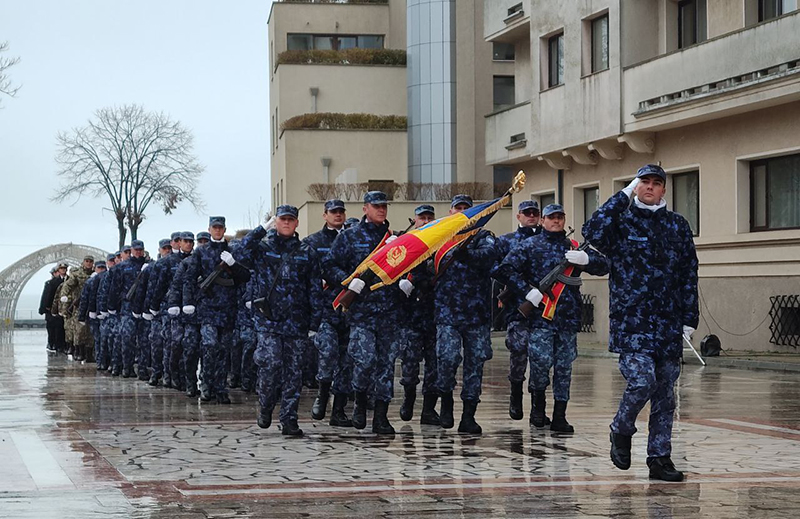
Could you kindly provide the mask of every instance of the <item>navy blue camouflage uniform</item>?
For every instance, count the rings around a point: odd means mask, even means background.
[[[408,298],[404,303],[405,310],[403,320],[406,325],[402,327],[406,335],[402,343],[403,349],[400,353],[401,357],[401,385],[405,387],[416,387],[420,381],[420,363],[424,361],[422,395],[438,394],[437,379],[436,334],[434,293],[430,284],[432,277],[429,270],[429,261],[419,265],[408,274],[407,278],[415,287]]]
[[[470,243],[463,247],[455,247],[443,257],[440,264],[445,265],[453,254],[458,255],[440,276],[435,287],[435,317],[437,329],[437,354],[438,372],[437,385],[441,393],[451,393],[456,388],[456,372],[463,359],[463,378],[461,396],[462,401],[479,402],[481,390],[484,363],[492,358],[491,333],[491,286],[490,271],[494,267],[497,257],[496,238],[486,229],[479,231]]]
[[[187,314],[182,311],[176,316],[171,316],[170,327],[170,340],[172,344],[172,352],[170,358],[170,370],[172,374],[181,373],[177,383],[181,387],[197,387],[197,373],[200,356],[200,334],[197,314]],[[192,281],[187,277],[188,262],[184,260],[188,255],[183,252],[184,258],[177,266],[167,293],[167,308],[180,308],[184,307],[183,298],[183,285]]]
[[[159,380],[163,376],[165,368],[164,362],[166,334],[169,329],[169,321],[167,311],[166,289],[161,280],[165,270],[170,262],[166,260],[177,252],[173,253],[158,259],[149,269],[147,289],[143,307],[145,311],[149,310],[154,317],[151,322],[150,333],[150,344],[151,360],[150,365],[152,378]]]
[[[508,378],[510,382],[524,382],[528,362],[529,322],[516,310],[524,301],[524,295],[520,296],[512,291],[504,306],[504,318],[507,332],[505,344],[510,353]],[[515,246],[524,240],[540,233],[542,227],[527,227],[519,226],[515,231],[496,238],[497,259],[501,262]]]
[[[246,283],[250,276],[249,271],[237,262],[229,268],[224,268],[222,273],[206,292],[200,290],[200,283],[210,275],[220,263],[221,252],[230,250],[226,240],[212,241],[197,248],[186,260],[186,281],[183,285],[182,300],[184,306],[194,306],[197,319],[200,323],[200,333],[203,383],[211,395],[227,395],[227,368],[228,346],[231,342],[235,321],[237,285]]]
[[[320,322],[312,341],[318,353],[318,366],[316,378],[321,383],[331,383],[331,389],[334,394],[350,394],[352,390],[352,361],[347,352],[350,331],[343,314],[334,310],[332,305],[341,288],[327,281],[320,270],[318,283],[323,289],[320,297],[312,301],[315,311],[320,317]],[[341,232],[330,228],[326,225],[319,231],[308,236],[303,241],[314,250],[320,261],[330,252],[333,242]]]
[[[317,319],[311,301],[320,298],[321,286],[319,282],[318,261],[312,248],[300,241],[296,234],[286,238],[273,231],[267,232],[262,226],[258,226],[241,240],[241,248],[237,249],[242,261],[251,266],[255,275],[254,300],[264,298],[263,305],[264,311],[255,311],[255,324],[258,340],[254,358],[259,371],[257,385],[260,408],[270,413],[280,399],[280,422],[285,423],[297,420],[299,398],[302,385],[302,362],[310,327]]]
[[[239,369],[242,390],[248,392],[254,390],[257,377],[257,367],[254,360],[254,356],[257,343],[255,328],[255,316],[252,301],[257,297],[254,293],[255,285],[255,274],[251,268],[250,273],[251,277],[249,281],[238,288],[239,298],[236,319],[236,325],[235,338],[238,350],[241,351],[241,361]]]
[[[145,307],[145,301],[151,274],[155,262],[151,260],[144,264],[138,284],[133,296],[133,312],[136,319],[136,331],[138,344],[137,361],[137,367],[140,379],[145,380],[151,366],[151,356],[150,339],[152,316],[149,312],[149,309]]]
[[[699,315],[697,292],[697,273],[698,263],[691,229],[685,218],[663,207],[653,212],[631,204],[629,196],[623,190],[610,198],[583,226],[583,234],[595,247],[606,255],[609,261],[610,319],[610,351],[620,354],[619,367],[628,384],[611,427],[612,432],[627,436],[634,435],[636,418],[649,399],[651,407],[649,423],[648,458],[662,457],[671,455],[671,434],[675,406],[674,385],[680,373],[682,352],[682,330],[684,325],[697,328]]]
[[[138,349],[137,344],[137,331],[136,320],[133,314],[133,301],[127,298],[127,293],[134,283],[145,261],[144,257],[139,258],[132,256],[112,271],[111,286],[108,293],[108,310],[115,310],[119,318],[119,330],[112,353],[112,366],[115,370],[121,368],[124,372],[132,373],[136,354]]]
[[[96,305],[98,316],[100,320],[100,334],[101,338],[99,351],[96,354],[96,361],[100,369],[106,369],[110,367],[111,363],[111,351],[113,347],[115,329],[118,316],[108,314],[108,292],[110,285],[112,274],[118,266],[114,265],[105,272],[98,275],[98,286],[96,300]]]
[[[544,305],[540,305],[527,319],[528,335],[528,356],[530,364],[530,378],[528,386],[530,392],[546,389],[550,384],[550,369],[553,368],[553,396],[556,401],[567,402],[570,396],[572,364],[577,356],[577,336],[581,323],[581,298],[579,285],[566,285],[558,301],[553,319],[549,320],[541,316]],[[541,280],[563,260],[566,252],[572,249],[572,244],[564,232],[552,232],[543,229],[540,234],[517,244],[502,261],[495,273],[513,292],[515,301],[523,301],[530,288],[538,287]],[[600,276],[608,273],[606,258],[591,249],[586,249],[590,262],[579,269],[590,274]],[[514,307],[514,313],[523,316]]]
[[[82,290],[81,299],[79,307],[79,321],[90,327],[93,344],[93,356],[96,362],[97,360],[101,344],[100,321],[97,317],[97,292],[99,285],[99,277],[100,273],[95,272],[86,282]]]
[[[396,325],[399,309],[406,297],[396,284],[369,291],[366,286],[345,315],[350,329],[348,351],[353,363],[352,388],[354,392],[374,393],[376,400],[387,403],[392,400],[394,389],[394,365],[400,351],[401,337]],[[342,282],[350,276],[361,262],[376,248],[389,230],[388,220],[381,225],[373,223],[362,217],[360,222],[346,229],[334,240],[329,253],[323,260],[323,271],[326,279],[337,294]]]
[[[182,385],[183,374],[180,368],[182,354],[180,350],[183,331],[180,315],[172,315],[167,312],[170,307],[168,297],[177,270],[182,261],[187,258],[188,254],[181,251],[174,252],[164,258],[162,267],[158,272],[153,302],[160,303],[164,316],[162,333],[163,343],[163,357],[161,361],[163,366],[165,385],[169,382],[177,388]],[[183,289],[179,285],[178,289]]]

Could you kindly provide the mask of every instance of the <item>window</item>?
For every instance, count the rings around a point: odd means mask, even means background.
[[[384,35],[326,35],[322,34],[318,35],[306,34],[289,34],[287,37],[287,46],[288,50],[343,50],[353,48],[382,49],[384,46]]]
[[[751,184],[751,231],[796,228],[800,227],[800,154],[773,158],[751,162],[750,168]]]
[[[706,0],[681,0],[678,5],[678,48],[684,48],[699,43],[706,40],[706,31],[707,27],[706,16]]]
[[[523,5],[522,3],[518,3],[509,8],[508,8],[507,12],[508,16],[511,16],[519,12],[523,12]]]
[[[493,61],[515,61],[515,47],[513,44],[498,42],[493,42]]]
[[[512,185],[514,176],[514,168],[507,166],[493,166],[493,176],[494,196],[497,197],[505,193]]]
[[[609,19],[607,14],[592,20],[591,25],[592,49],[592,72],[598,72],[609,68],[609,31],[608,27]]]
[[[548,193],[537,195],[532,195],[531,198],[533,200],[537,200],[539,204],[541,210],[543,210],[547,205],[555,203],[555,192],[550,192],[552,193]]]
[[[693,235],[698,237],[699,233],[699,171],[689,172],[672,175],[672,199],[673,211],[684,216],[690,225]]]
[[[796,10],[798,6],[798,0],[759,0],[759,21],[766,21],[790,12]]]
[[[553,36],[548,39],[548,87],[554,87],[563,84],[564,54],[564,36],[562,32],[560,34]]]
[[[493,76],[493,90],[494,110],[498,110],[512,106],[515,104],[515,80],[514,76]]]
[[[596,187],[587,188],[583,190],[583,214],[584,222],[589,220],[598,207],[599,201],[599,187],[595,186]]]

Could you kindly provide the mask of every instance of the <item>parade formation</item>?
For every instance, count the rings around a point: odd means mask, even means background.
[[[680,373],[683,337],[690,338],[698,324],[697,261],[690,227],[682,216],[665,208],[666,173],[659,165],[645,165],[628,186],[611,197],[582,225],[583,244],[571,239],[562,205],[523,200],[516,209],[517,231],[497,237],[483,227],[485,217],[416,263],[406,243],[404,235],[417,236],[443,220],[429,204],[416,207],[407,230],[390,230],[387,194],[373,190],[364,195],[361,219],[348,219],[343,200],[325,202],[322,229],[302,240],[297,236],[298,208],[282,204],[263,225],[229,238],[224,216],[210,216],[207,232],[176,232],[158,242],[158,258],[151,258],[139,239],[104,258],[85,257],[80,267],[57,264],[45,285],[39,310],[47,319],[48,348],[96,365],[98,372],[180,391],[204,403],[231,404],[231,389],[258,393],[257,425],[266,429],[279,419],[283,436],[303,436],[297,420],[300,413],[338,428],[366,429],[370,410],[373,434],[394,435],[392,417],[413,420],[419,385],[422,398],[420,424],[449,430],[457,425],[454,393],[460,384],[459,433],[478,435],[483,431],[475,416],[480,402],[484,364],[492,358],[492,304],[502,305],[509,352],[509,418],[522,421],[526,411],[522,392],[528,371],[529,425],[561,434],[575,434],[566,414],[581,318],[581,275],[608,276],[610,299],[610,350],[619,354],[619,369],[628,383],[610,427],[610,456],[614,466],[626,471],[631,465],[631,442],[638,413],[650,402],[647,464],[651,478],[674,482],[684,479],[671,460],[672,423],[675,407],[674,385]],[[364,265],[377,265],[376,251],[386,251],[388,264],[407,269],[400,278],[370,276]],[[449,216],[469,213],[478,207],[467,194],[452,198]],[[400,359],[402,401],[392,413],[396,360]],[[298,409],[303,384],[318,390],[311,409]],[[548,413],[546,390],[552,385],[553,402]]]

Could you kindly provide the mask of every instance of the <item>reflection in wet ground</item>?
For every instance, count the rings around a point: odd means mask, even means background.
[[[687,365],[681,378],[674,448],[675,463],[689,474],[683,484],[652,483],[647,479],[645,434],[634,438],[634,466],[628,472],[617,471],[608,460],[608,425],[624,383],[613,359],[580,358],[575,365],[572,400],[568,415],[578,433],[569,437],[530,429],[526,418],[516,423],[507,417],[507,352],[497,339],[494,358],[487,366],[484,392],[477,416],[485,435],[476,437],[399,420],[397,403],[390,408],[390,416],[399,433],[391,440],[364,431],[338,430],[308,418],[313,393],[304,393],[301,406],[302,439],[287,439],[275,428],[264,431],[255,426],[256,397],[233,390],[233,405],[202,404],[173,390],[152,388],[138,381],[95,374],[94,365],[77,365],[45,353],[42,332],[19,332],[0,346],[0,518],[165,517],[557,517],[673,518],[684,517],[800,517],[800,401],[800,377],[790,373],[760,372]]]

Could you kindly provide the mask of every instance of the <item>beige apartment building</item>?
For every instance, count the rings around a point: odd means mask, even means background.
[[[695,233],[699,260],[701,321],[694,345],[710,332],[719,336],[725,349],[794,352],[800,338],[800,109],[800,16],[796,0],[589,0],[569,2],[542,0],[485,0],[483,33],[487,42],[515,46],[514,105],[486,115],[486,160],[494,168],[524,169],[528,175],[526,190],[517,197],[564,202],[568,223],[578,229],[593,211],[632,178],[639,166],[659,161],[669,174],[667,195],[669,208],[686,216]],[[584,288],[594,299],[595,339],[605,342],[608,336],[608,292],[606,279],[586,278]]]
[[[484,153],[485,131],[484,116],[497,108],[513,104],[514,46],[505,46],[499,55],[493,45],[483,39],[483,0],[473,2],[449,0],[291,1],[274,2],[268,21],[270,54],[271,192],[273,207],[289,202],[311,217],[301,221],[301,235],[315,231],[320,221],[308,185],[373,183],[380,188],[384,182],[405,183],[409,181],[433,183],[474,182],[503,185],[512,177],[502,170],[497,178]],[[327,129],[313,128],[281,129],[285,122],[293,117],[325,112],[408,117],[408,129]],[[321,63],[316,58],[298,62],[297,51],[339,51],[356,49],[400,51],[407,64]],[[420,200],[404,202],[400,197],[395,203],[394,214],[410,214]],[[498,233],[511,230],[509,219],[497,217],[493,223]],[[393,219],[406,221],[401,215]]]

